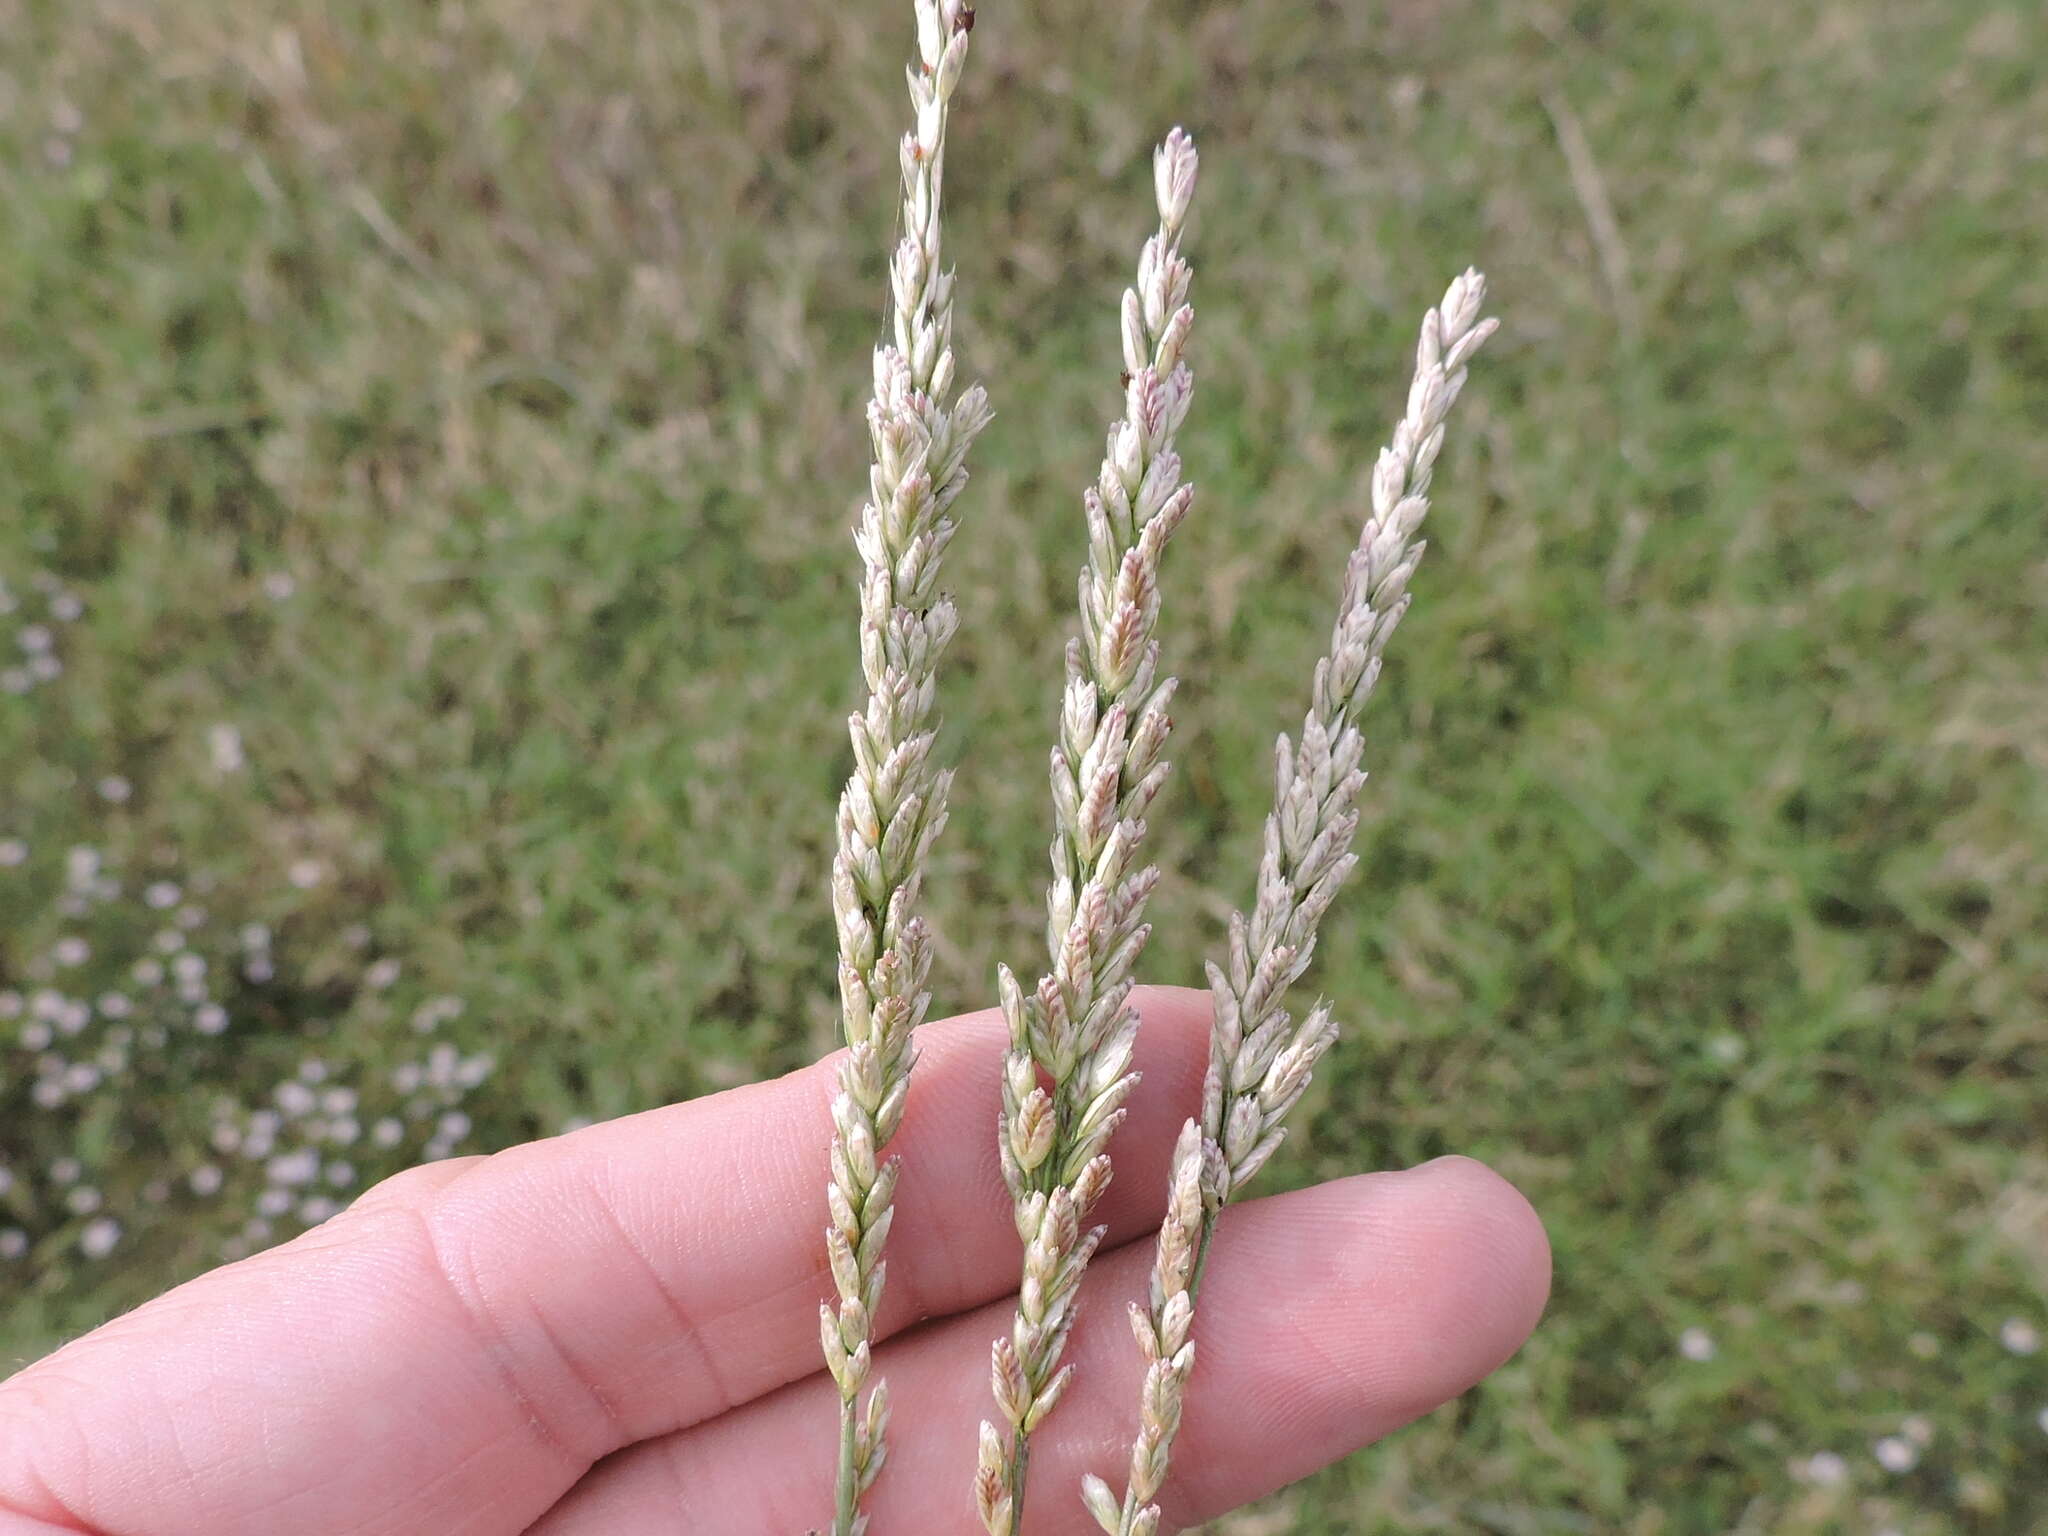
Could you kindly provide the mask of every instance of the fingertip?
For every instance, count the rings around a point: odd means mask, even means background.
[[[1461,1193],[1474,1222],[1473,1252],[1491,1257],[1498,1280],[1496,1292],[1503,1304],[1503,1320],[1516,1336],[1503,1361],[1535,1327],[1547,1305],[1552,1277],[1552,1255],[1546,1228],[1538,1211],[1517,1186],[1482,1161],[1461,1155],[1450,1155],[1420,1166]]]
[[[1511,1357],[1527,1339],[1547,1299],[1551,1259],[1542,1225],[1528,1201],[1500,1175],[1470,1158],[1453,1156],[1402,1171],[1357,1176],[1235,1207],[1222,1219],[1198,1317],[1201,1369],[1191,1396],[1175,1477],[1179,1510],[1190,1518],[1213,1514],[1382,1437],[1462,1394]],[[1243,1464],[1247,1443],[1267,1447],[1256,1467]]]
[[[1360,1208],[1346,1262],[1358,1274],[1383,1273],[1383,1298],[1404,1308],[1408,1319],[1399,1341],[1408,1357],[1406,1367],[1390,1374],[1409,1388],[1404,1422],[1467,1390],[1514,1355],[1534,1329],[1547,1302],[1552,1264],[1547,1234],[1533,1206],[1515,1186],[1481,1161],[1453,1154],[1400,1172],[1366,1176],[1381,1187]]]

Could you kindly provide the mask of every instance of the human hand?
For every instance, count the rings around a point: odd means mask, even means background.
[[[290,1243],[194,1280],[0,1383],[0,1536],[373,1536],[644,1536],[652,1531],[791,1534],[819,1524],[831,1511],[836,1390],[821,1371],[816,1307],[829,1290],[822,1239],[832,1068],[824,1063],[782,1078],[504,1151],[417,1168],[373,1188],[345,1213]],[[1476,1163],[1449,1158],[1403,1173],[1359,1176],[1234,1207],[1221,1223],[1197,1323],[1198,1360],[1165,1503],[1169,1529],[1224,1512],[1375,1439],[1465,1390],[1520,1347],[1548,1293],[1549,1255],[1538,1219],[1513,1188]],[[1009,1325],[1018,1248],[992,1140],[1004,1027],[993,1011],[927,1027],[898,1150],[904,1158],[877,1364],[893,1392],[891,1455],[869,1504],[878,1534],[968,1526],[977,1424],[988,1412],[987,1347]],[[1120,1486],[1141,1371],[1122,1300],[1143,1295],[1175,1131],[1198,1104],[1209,1014],[1205,993],[1144,988],[1138,1065],[1147,1081],[1114,1145],[1119,1174],[1100,1211],[1111,1232],[1088,1278],[1070,1357],[1080,1365],[1054,1434],[1035,1452],[1029,1530],[1051,1536],[1093,1531],[1075,1487],[1087,1469]]]

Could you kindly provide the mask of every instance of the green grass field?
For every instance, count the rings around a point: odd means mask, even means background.
[[[2048,1521],[2048,1364],[2007,1321],[2048,1328],[2048,72],[2038,8],[1963,0],[987,3],[956,129],[948,185],[963,367],[996,397],[949,570],[965,621],[943,684],[956,807],[933,879],[943,1011],[990,1002],[994,960],[1032,965],[1050,817],[1043,770],[1087,483],[1117,401],[1115,299],[1150,219],[1149,145],[1174,120],[1202,138],[1205,182],[1194,233],[1202,388],[1183,448],[1203,499],[1168,562],[1164,643],[1184,682],[1149,976],[1190,982],[1253,869],[1273,735],[1293,726],[1421,311],[1466,262],[1485,267],[1506,329],[1478,364],[1440,476],[1431,552],[1373,712],[1362,876],[1334,915],[1313,976],[1349,1023],[1271,1187],[1462,1150],[1492,1161],[1544,1212],[1558,1257],[1555,1303],[1532,1344],[1483,1390],[1225,1529],[1346,1533],[2034,1532]],[[854,690],[851,526],[863,481],[867,350],[877,338],[909,7],[800,0],[362,0],[0,0],[0,580],[0,668],[56,576],[84,613],[47,624],[63,674],[0,695],[0,829],[26,856],[0,872],[0,987],[33,988],[61,935],[67,848],[205,894],[204,930],[270,925],[278,979],[228,993],[238,1033],[136,1073],[126,1111],[44,1112],[27,1097],[34,1056],[0,1023],[0,1212],[35,1238],[0,1274],[0,1352],[15,1359],[142,1297],[219,1251],[220,1212],[174,1195],[95,1262],[30,1172],[76,1154],[116,1206],[200,1153],[213,1098],[259,1099],[311,1049],[367,1082],[423,1049],[404,1015],[441,993],[468,1005],[447,1031],[497,1064],[465,1106],[483,1147],[789,1069],[830,1046],[832,933],[823,878]],[[148,947],[157,921],[131,902],[95,907],[92,968]],[[1914,1447],[1906,1471],[1873,1457],[1883,1436]]]

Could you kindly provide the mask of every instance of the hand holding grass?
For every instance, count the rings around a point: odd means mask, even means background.
[[[444,1533],[448,1536],[789,1535],[832,1506],[832,1460],[807,1453],[839,1390],[818,1366],[815,1307],[829,1287],[816,1237],[816,1150],[830,1134],[838,1059],[779,1080],[392,1179],[304,1238],[196,1280],[0,1384],[0,1536],[241,1536]],[[1246,1203],[1221,1226],[1204,1286],[1203,1389],[1189,1399],[1162,1529],[1213,1516],[1305,1474],[1460,1393],[1515,1350],[1541,1310],[1549,1263],[1539,1223],[1519,1196],[1484,1168],[1455,1159]],[[897,1384],[898,1451],[868,1501],[878,1528],[957,1530],[989,1337],[1014,1308],[1016,1240],[987,1138],[1009,1036],[988,1012],[924,1028],[898,1204],[899,1279],[875,1320],[876,1362]],[[1145,989],[1136,1065],[1147,1081],[1118,1140],[1122,1178],[1097,1209],[1109,1232],[1088,1284],[1114,1297],[1142,1290],[1176,1128],[1199,1107],[1210,1012],[1202,993]],[[1067,1350],[1083,1367],[1041,1461],[1063,1495],[1083,1471],[1108,1473],[1128,1412],[1130,1343],[1115,1305],[1094,1305]],[[1071,1496],[1048,1498],[1037,1531],[1080,1536],[1089,1518]]]

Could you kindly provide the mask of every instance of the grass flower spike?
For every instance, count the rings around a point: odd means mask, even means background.
[[[979,1512],[991,1536],[1007,1536],[1021,1525],[1030,1435],[1055,1405],[1072,1372],[1059,1363],[1074,1317],[1080,1279],[1102,1232],[1085,1224],[1111,1173],[1106,1148],[1137,1078],[1129,1071],[1138,1016],[1129,1003],[1133,966],[1149,934],[1142,915],[1158,871],[1138,865],[1147,808],[1163,783],[1173,680],[1157,677],[1158,572],[1164,548],[1192,503],[1173,444],[1191,401],[1192,375],[1182,355],[1194,315],[1187,302],[1192,273],[1178,250],[1197,175],[1193,139],[1176,128],[1154,155],[1159,228],[1143,247],[1135,287],[1125,292],[1121,318],[1126,413],[1111,428],[1098,482],[1083,495],[1090,551],[1079,589],[1080,634],[1067,643],[1065,692],[1051,771],[1056,820],[1047,916],[1050,970],[1028,995],[1005,967],[998,979],[1010,1035],[999,1134],[1001,1160],[1025,1253],[1013,1331],[993,1345],[993,1386],[1006,1428],[983,1423],[975,1489]]]
[[[1426,547],[1413,539],[1428,510],[1430,485],[1448,413],[1465,384],[1468,362],[1498,325],[1480,317],[1485,280],[1468,269],[1423,321],[1407,408],[1371,477],[1372,510],[1348,564],[1329,653],[1318,663],[1298,745],[1282,735],[1276,748],[1275,805],[1267,819],[1253,915],[1232,914],[1225,964],[1207,966],[1215,1017],[1201,1123],[1187,1122],[1177,1145],[1146,1307],[1131,1306],[1133,1327],[1147,1363],[1125,1494],[1120,1501],[1099,1477],[1084,1478],[1083,1502],[1110,1536],[1151,1536],[1161,1519],[1156,1497],[1165,1479],[1195,1353],[1191,1337],[1197,1291],[1220,1210],[1255,1174],[1285,1138],[1284,1118],[1308,1086],[1313,1069],[1338,1032],[1322,1003],[1296,1024],[1283,1006],[1285,993],[1310,963],[1320,919],[1357,862],[1351,847],[1357,825],[1364,745],[1356,720],[1379,678],[1383,648],[1409,607],[1408,584]]]
[[[956,529],[948,511],[966,483],[965,454],[990,417],[979,385],[953,396],[952,275],[941,266],[940,210],[948,108],[968,50],[973,12],[960,0],[915,0],[919,58],[908,70],[916,126],[901,140],[902,234],[890,266],[891,338],[874,353],[874,397],[866,412],[874,457],[856,541],[862,561],[860,651],[868,703],[849,723],[855,765],[840,801],[831,886],[838,938],[842,1025],[848,1045],[835,1104],[826,1243],[839,1303],[821,1306],[822,1347],[841,1400],[834,1536],[859,1536],[867,1524],[859,1503],[883,1464],[888,1394],[879,1380],[865,1397],[898,1164],[884,1153],[901,1120],[913,1057],[911,1036],[929,1004],[930,933],[916,910],[925,857],[943,824],[949,776],[932,765],[935,668],[958,623],[954,605],[936,586],[941,558]]]

